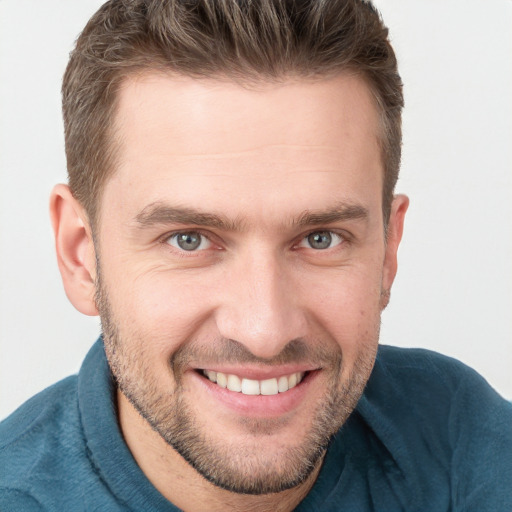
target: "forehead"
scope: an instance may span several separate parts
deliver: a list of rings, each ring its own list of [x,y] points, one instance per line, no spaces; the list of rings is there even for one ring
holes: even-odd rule
[[[149,204],[170,200],[187,206],[199,202],[210,210],[221,207],[226,212],[255,202],[284,205],[290,200],[302,202],[301,207],[317,208],[320,204],[332,195],[334,202],[369,188],[382,189],[382,169],[378,139],[379,116],[369,89],[361,78],[348,74],[321,80],[289,80],[278,83],[263,83],[247,85],[221,80],[206,79],[200,80],[154,73],[130,78],[124,84],[120,92],[116,123],[116,129],[120,142],[119,160],[116,172],[107,184],[105,202],[111,202],[121,189],[125,199],[123,209],[131,205],[139,211]]]
[[[212,79],[195,79],[182,76],[160,73],[147,73],[127,78],[120,91],[116,125],[123,133],[123,139],[126,143],[125,150],[129,150],[132,135],[137,138],[154,136],[146,128],[159,131],[166,140],[172,139],[173,146],[177,149],[194,153],[198,151],[210,152],[222,144],[224,149],[251,149],[259,144],[278,143],[302,143],[306,144],[332,143],[332,128],[340,128],[340,137],[352,137],[377,138],[379,125],[375,103],[368,87],[361,77],[348,73],[329,78],[310,80],[295,78],[276,82],[237,83],[228,80]],[[232,131],[234,127],[242,128],[236,132]],[[267,130],[261,130],[262,124]]]

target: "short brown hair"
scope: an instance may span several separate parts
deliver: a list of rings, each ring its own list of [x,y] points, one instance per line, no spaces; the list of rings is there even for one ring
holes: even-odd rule
[[[389,219],[392,198],[399,171],[401,148],[401,112],[403,105],[402,85],[394,52],[388,40],[388,31],[374,7],[366,0],[109,0],[92,17],[77,40],[64,76],[62,92],[66,150],[70,190],[86,210],[93,226],[97,219],[102,187],[115,169],[116,144],[113,125],[119,86],[126,77],[145,70],[162,70],[193,77],[225,77],[243,81],[261,80],[278,81],[290,76],[316,78],[351,70],[364,78],[375,98],[381,121],[380,141],[384,168],[383,211],[385,222]]]

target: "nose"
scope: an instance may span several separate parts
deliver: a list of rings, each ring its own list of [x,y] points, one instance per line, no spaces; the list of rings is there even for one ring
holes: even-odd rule
[[[239,259],[231,266],[224,283],[221,302],[216,312],[217,327],[224,338],[231,339],[241,343],[255,356],[268,359],[278,355],[290,341],[305,336],[307,323],[304,309],[300,305],[299,280],[294,278],[293,271],[284,261],[274,254],[266,254],[260,251]]]

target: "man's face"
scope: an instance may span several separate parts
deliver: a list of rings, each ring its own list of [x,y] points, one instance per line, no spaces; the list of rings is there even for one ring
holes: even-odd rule
[[[386,248],[381,204],[383,171],[378,141],[378,116],[367,87],[357,77],[345,76],[315,82],[296,81],[247,87],[214,80],[196,80],[153,74],[128,81],[121,92],[117,124],[121,144],[118,170],[105,186],[96,246],[100,266],[98,304],[102,318],[107,355],[122,392],[156,431],[207,479],[224,488],[243,493],[272,493],[296,485],[315,469],[328,440],[353,410],[371,371],[377,348],[383,290],[391,284],[384,271]]]

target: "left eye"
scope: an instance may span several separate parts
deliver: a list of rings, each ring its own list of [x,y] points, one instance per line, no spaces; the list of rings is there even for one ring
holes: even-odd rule
[[[194,251],[207,249],[211,246],[211,242],[204,236],[197,232],[180,232],[182,233],[177,233],[171,236],[167,239],[167,243],[173,247],[177,248],[177,249],[190,252]]]
[[[343,240],[341,236],[337,234],[330,231],[319,231],[308,234],[310,235],[303,238],[299,244],[300,247],[306,247],[311,248],[317,250],[324,250],[341,244]]]

